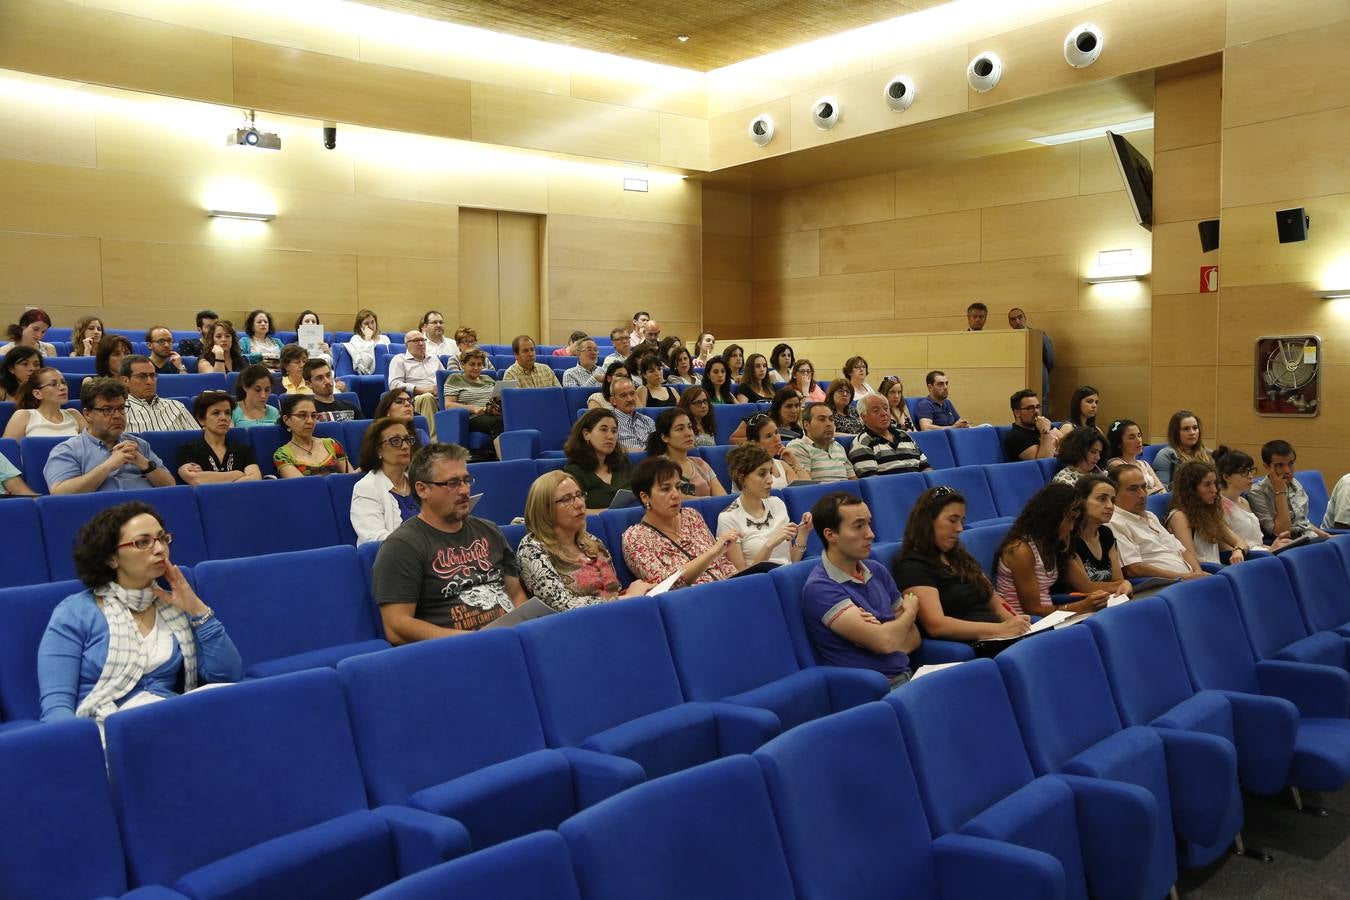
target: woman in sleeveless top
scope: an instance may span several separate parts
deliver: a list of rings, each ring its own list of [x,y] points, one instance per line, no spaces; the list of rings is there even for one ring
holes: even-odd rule
[[[26,437],[68,437],[77,435],[87,427],[81,412],[61,407],[69,398],[69,389],[64,375],[54,368],[42,367],[30,376],[20,388],[17,400],[18,408],[5,428],[3,437],[17,440]]]
[[[1051,602],[1050,589],[1057,579],[1081,512],[1073,487],[1059,482],[1052,482],[1043,487],[1030,499],[1009,530],[996,554],[998,560],[996,590],[1015,613],[1043,616],[1058,609],[1086,612],[1104,608],[1109,591],[1096,590],[1079,600],[1057,607]]]

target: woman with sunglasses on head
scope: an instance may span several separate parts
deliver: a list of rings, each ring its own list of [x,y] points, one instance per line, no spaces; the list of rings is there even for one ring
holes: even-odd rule
[[[260,364],[247,366],[241,373],[235,385],[235,395],[238,402],[232,413],[232,427],[247,428],[275,424],[281,419],[279,410],[268,403],[273,387],[271,372],[267,367]]]
[[[769,562],[782,565],[800,561],[805,551],[811,522],[810,512],[806,513],[801,523],[794,523],[788,514],[784,501],[770,493],[776,485],[775,460],[768,451],[756,443],[748,441],[736,447],[728,454],[727,462],[733,484],[740,492],[739,496],[719,514],[717,533],[723,535],[734,532],[740,535],[741,550],[749,566]]]
[[[1162,493],[1165,488],[1160,478],[1148,461],[1142,457],[1144,446],[1142,431],[1137,423],[1127,418],[1111,422],[1107,436],[1107,451],[1108,459],[1105,467],[1107,472],[1113,472],[1122,465],[1133,465],[1144,474],[1146,488],[1149,494]]]
[[[762,413],[757,413],[745,418],[738,429],[748,437],[737,445],[754,444],[766,451],[772,459],[772,488],[783,488],[794,482],[811,480],[809,468],[800,464],[794,454],[784,443],[782,433],[772,416]]]
[[[654,430],[648,438],[647,447],[648,456],[664,456],[669,459],[680,469],[679,487],[683,495],[691,497],[725,496],[727,492],[708,463],[704,459],[688,456],[693,447],[693,428],[689,415],[683,409],[675,408],[663,411],[656,419]]]
[[[1252,457],[1243,451],[1220,445],[1213,453],[1224,517],[1229,528],[1249,547],[1255,549],[1264,546],[1264,537],[1260,522],[1244,495],[1250,490],[1259,472]],[[1271,551],[1281,549],[1292,541],[1287,532],[1278,535],[1269,547]]]
[[[193,417],[202,427],[203,437],[179,448],[177,460],[177,472],[180,479],[189,485],[232,483],[243,480],[260,480],[262,476],[253,450],[247,443],[231,444],[226,440],[231,424],[235,401],[225,391],[205,391],[197,397],[193,405]]]
[[[644,595],[651,585],[637,579],[624,590],[616,574],[612,559],[604,544],[586,530],[587,495],[567,471],[555,471],[542,474],[531,486],[525,505],[524,516],[527,532],[521,540],[517,552],[521,580],[529,594],[559,612],[607,602],[618,598]]]
[[[824,391],[816,381],[813,363],[808,359],[802,359],[796,361],[792,369],[792,377],[786,385],[795,388],[803,400],[810,402],[822,402],[825,398]]]
[[[901,379],[895,376],[886,376],[879,384],[877,391],[887,399],[893,422],[901,431],[912,432],[918,430],[914,423],[904,396],[903,385]]]
[[[43,358],[37,350],[29,347],[15,347],[0,360],[0,400],[15,401],[22,387],[43,365]]]
[[[414,492],[406,477],[412,454],[417,449],[417,437],[405,422],[387,417],[375,420],[365,431],[358,456],[360,469],[366,473],[353,487],[350,509],[350,519],[359,544],[383,540],[406,520],[417,515],[420,509]]]
[[[351,472],[351,466],[344,450],[336,439],[314,436],[317,417],[313,398],[305,395],[285,395],[281,400],[280,427],[290,435],[290,440],[274,452],[273,459],[279,478],[291,478]]]
[[[635,576],[654,586],[678,572],[674,587],[706,583],[731,578],[747,566],[739,544],[740,535],[733,531],[714,538],[698,511],[682,506],[681,475],[679,466],[664,456],[649,456],[637,467],[632,480],[633,491],[645,509],[643,519],[623,532],[622,543],[624,559]]]
[[[700,386],[694,386],[683,391],[679,399],[678,407],[688,413],[695,433],[695,447],[715,446],[716,442],[716,421],[712,411],[712,405],[708,393]]]
[[[781,440],[785,443],[804,437],[805,433],[802,420],[803,399],[795,387],[783,387],[776,392],[767,415],[777,426]],[[731,444],[737,445],[747,440],[747,420],[742,420],[729,438]]]
[[[1067,484],[1051,482],[1031,497],[1007,533],[996,552],[997,568],[996,590],[1015,613],[1043,616],[1057,610],[1051,599],[1051,589],[1065,569],[1071,544],[1083,511],[1074,488]],[[1111,593],[1098,587],[1079,600],[1057,607],[1075,612],[1094,612],[1103,608]]]
[[[143,702],[173,697],[207,683],[229,683],[242,679],[242,660],[221,622],[170,559],[171,536],[152,506],[134,501],[100,511],[81,528],[75,543],[75,567],[85,589],[64,599],[53,612],[38,649],[37,671],[43,723],[86,717],[100,722],[130,701]]]
[[[56,369],[43,367],[34,372],[21,387],[17,397],[16,410],[4,430],[3,437],[18,440],[27,437],[72,437],[85,430],[87,424],[81,412],[63,407],[70,397],[65,375]]]

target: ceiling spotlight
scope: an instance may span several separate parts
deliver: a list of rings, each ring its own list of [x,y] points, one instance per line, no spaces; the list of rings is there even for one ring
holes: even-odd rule
[[[275,133],[262,131],[256,127],[254,110],[248,110],[243,125],[226,135],[226,146],[237,146],[271,150],[279,150],[281,146],[281,138]]]
[[[677,40],[682,43],[685,43],[689,41],[689,35],[682,34],[677,36]]]

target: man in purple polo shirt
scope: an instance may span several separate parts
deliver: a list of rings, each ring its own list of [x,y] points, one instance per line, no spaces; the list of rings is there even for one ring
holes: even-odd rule
[[[886,676],[894,689],[911,678],[909,655],[922,642],[916,622],[918,599],[913,593],[902,597],[887,567],[868,558],[874,538],[869,508],[856,494],[835,491],[819,500],[812,509],[812,523],[825,548],[820,564],[808,577],[802,592],[801,600],[806,626],[816,657],[822,664],[873,669]]]

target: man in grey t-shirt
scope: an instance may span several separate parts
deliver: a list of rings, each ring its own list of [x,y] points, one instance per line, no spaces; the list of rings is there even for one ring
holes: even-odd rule
[[[495,524],[469,515],[472,480],[467,471],[468,451],[458,445],[433,443],[416,452],[406,475],[420,503],[420,514],[407,520],[386,539],[377,556],[372,573],[373,591],[389,641],[396,645],[479,630],[526,600],[514,553]]]

